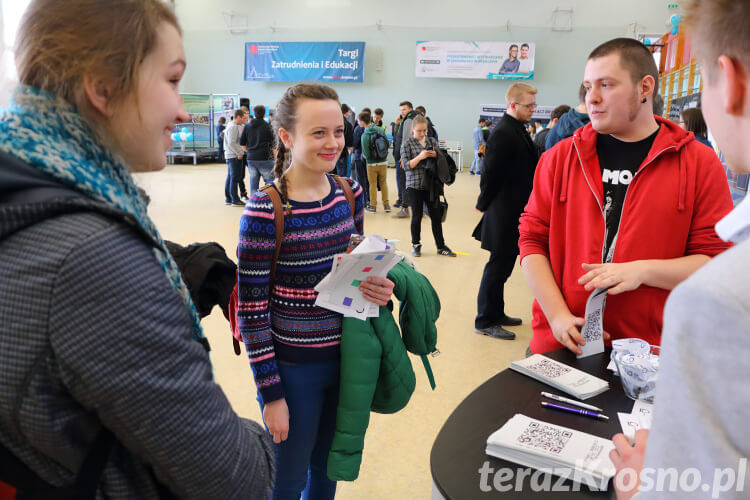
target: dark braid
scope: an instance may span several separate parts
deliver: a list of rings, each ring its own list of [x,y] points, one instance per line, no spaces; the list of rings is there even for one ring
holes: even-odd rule
[[[287,215],[290,211],[290,205],[288,201],[287,180],[284,174],[286,169],[285,161],[286,153],[286,149],[284,143],[280,139],[277,132],[276,137],[276,156],[274,166],[274,172],[275,176],[279,181],[279,186],[281,193],[282,203],[286,203],[285,212]]]
[[[274,167],[275,176],[279,181],[279,186],[282,197],[282,202],[286,204],[286,210],[288,214],[291,210],[288,198],[288,188],[285,174],[287,167],[285,161],[286,149],[278,133],[279,129],[283,128],[291,133],[295,128],[297,119],[296,113],[298,100],[302,98],[321,100],[335,100],[338,104],[338,95],[335,90],[328,86],[311,83],[301,83],[288,88],[281,98],[276,107],[274,117],[273,126],[276,137],[277,149]]]

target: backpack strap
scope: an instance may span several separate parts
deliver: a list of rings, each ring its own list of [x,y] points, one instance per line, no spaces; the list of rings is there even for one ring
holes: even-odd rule
[[[268,184],[259,189],[259,190],[267,194],[271,200],[273,207],[274,216],[276,231],[276,241],[274,254],[271,265],[269,280],[269,295],[275,278],[276,264],[279,256],[284,230],[284,211],[280,195],[272,184]],[[355,203],[353,191],[347,180],[336,175],[332,175],[343,191],[350,206],[351,211],[353,218],[355,213]],[[238,339],[233,336],[233,347],[236,355],[240,355],[241,351]]]
[[[271,264],[269,284],[269,295],[275,278],[276,264],[279,256],[284,230],[284,212],[280,196],[275,188],[272,184],[268,184],[261,188],[260,190],[267,194],[272,201],[276,231],[276,242],[274,254]]]
[[[331,175],[336,181],[343,191],[348,202],[349,203],[352,216],[353,218],[355,215],[355,201],[353,192],[350,185],[346,179],[342,177],[335,175]]]
[[[272,184],[267,184],[260,190],[267,194],[271,200],[273,205],[274,217],[276,229],[276,243],[274,255],[271,265],[269,285],[272,285],[275,278],[276,265],[279,255],[284,232],[284,217],[285,215],[281,199],[279,194]],[[347,180],[334,174],[333,176],[343,191],[350,206],[352,216],[354,216],[355,210],[355,203],[353,191]]]
[[[284,212],[280,196],[272,184],[268,184],[258,190],[267,194],[271,200],[273,207],[274,217],[276,229],[276,241],[274,254],[271,264],[269,280],[269,295],[275,278],[276,264],[279,256],[284,230]],[[233,334],[233,346],[235,354],[239,356],[241,352],[239,341]],[[233,293],[233,297],[229,300],[238,300],[238,292],[236,284]]]

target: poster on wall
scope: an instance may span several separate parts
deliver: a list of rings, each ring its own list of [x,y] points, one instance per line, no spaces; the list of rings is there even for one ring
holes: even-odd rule
[[[186,150],[206,149],[212,147],[210,119],[211,111],[211,99],[209,94],[190,94],[184,93],[180,94],[185,110],[188,114],[188,121],[180,123],[175,123],[175,131],[172,136],[173,141],[172,150]]]
[[[309,81],[321,81],[330,82],[334,81],[364,83],[365,42],[247,42],[245,46],[245,69],[244,80],[249,81],[277,81],[286,82]]]
[[[497,42],[457,41],[418,41],[416,45],[416,76],[430,78],[502,79],[529,80],[534,78],[535,43],[523,41]]]
[[[224,117],[229,123],[233,118],[234,111],[240,107],[238,94],[212,94],[213,104],[212,110],[213,114],[211,121],[214,126],[214,132],[218,124],[219,118]],[[218,141],[215,132],[212,136],[215,143]]]
[[[481,104],[479,113],[480,117],[491,121],[495,125],[505,113],[507,109],[507,104]],[[531,120],[539,120],[542,124],[546,126],[550,119],[552,110],[554,109],[554,106],[538,106],[535,110],[532,116]]]

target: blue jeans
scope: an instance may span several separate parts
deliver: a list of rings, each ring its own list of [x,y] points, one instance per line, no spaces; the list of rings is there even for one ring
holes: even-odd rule
[[[250,176],[250,195],[258,191],[261,175],[267,185],[274,181],[274,160],[249,160],[248,158],[247,163]]]
[[[243,170],[242,160],[235,158],[227,158],[226,161],[228,168],[228,172],[225,184],[225,200],[226,202],[239,204],[242,203],[238,193],[239,182],[241,181]]]
[[[349,174],[351,166],[351,156],[347,154],[345,157],[343,153],[338,160],[336,164],[335,170],[337,175],[341,177],[349,177]]]
[[[396,162],[397,186],[398,199],[397,202],[404,206],[409,204],[406,199],[406,185],[405,187],[406,180],[405,171],[402,167],[400,157]]]
[[[327,478],[327,461],[335,430],[339,388],[340,360],[326,362],[294,364],[278,362],[279,372],[290,416],[288,440],[274,445],[276,464],[276,474],[272,496],[273,500],[299,499],[301,493],[303,500],[334,499],[337,483]],[[258,399],[262,412],[264,404],[259,394]]]
[[[470,172],[477,174],[481,174],[481,166],[482,158],[480,158],[478,154],[478,150],[474,150],[474,158],[470,167]]]

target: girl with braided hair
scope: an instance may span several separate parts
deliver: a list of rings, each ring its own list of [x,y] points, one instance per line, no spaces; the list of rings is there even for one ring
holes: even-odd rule
[[[333,498],[337,484],[326,476],[327,459],[334,433],[338,398],[341,314],[315,306],[315,286],[330,271],[334,255],[345,252],[351,233],[363,233],[363,190],[355,180],[347,179],[355,198],[355,215],[340,185],[330,175],[344,146],[344,125],[337,94],[331,87],[315,84],[299,84],[287,89],[276,107],[274,126],[277,138],[274,188],[280,196],[284,209],[284,231],[272,283],[270,276],[276,241],[275,210],[267,192],[259,191],[253,194],[241,219],[238,252],[239,299],[238,322],[250,361],[265,424],[275,443],[276,471],[273,498]],[[388,304],[394,284],[386,278],[369,278],[358,287],[367,299],[379,305]],[[290,165],[286,167],[284,159],[287,151],[291,152]]]

